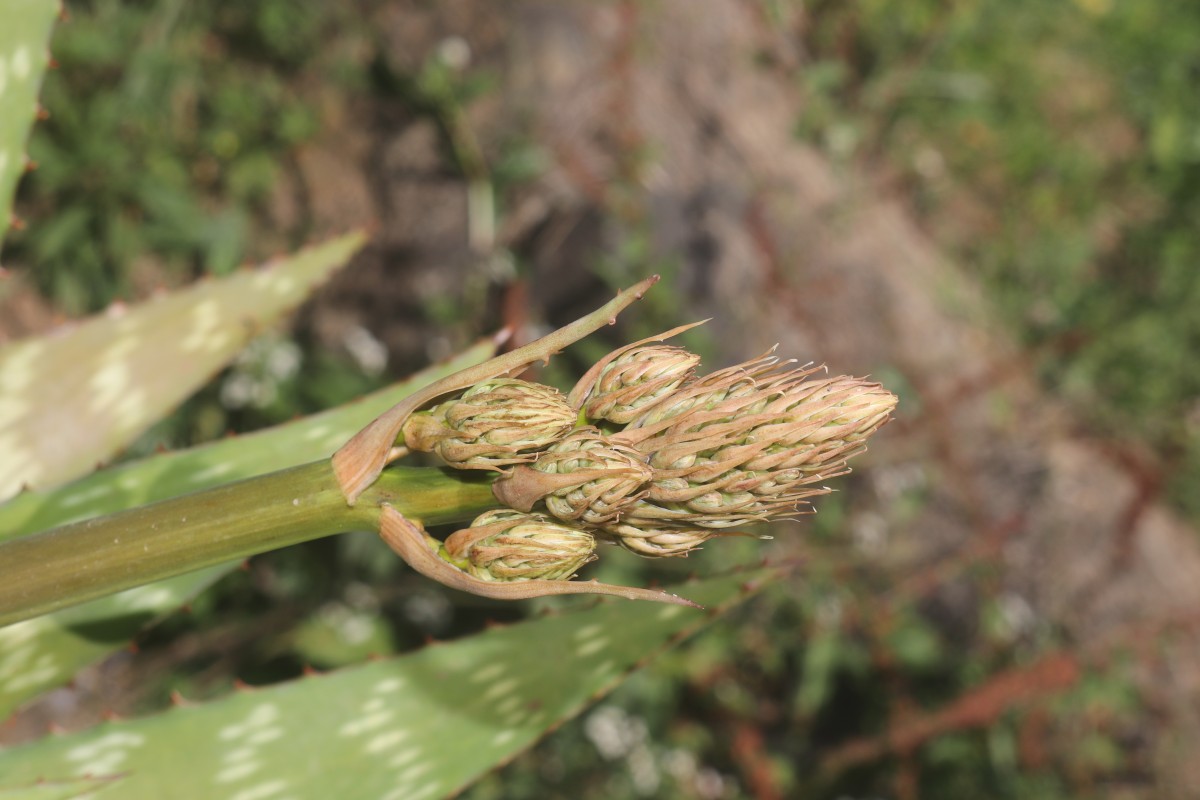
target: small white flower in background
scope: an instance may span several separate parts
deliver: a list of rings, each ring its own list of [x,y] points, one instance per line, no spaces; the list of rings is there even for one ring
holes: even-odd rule
[[[223,407],[233,410],[249,407],[265,408],[277,399],[280,385],[296,376],[302,363],[303,353],[293,341],[279,337],[265,336],[252,341],[234,361],[231,370],[222,383],[219,397]]]

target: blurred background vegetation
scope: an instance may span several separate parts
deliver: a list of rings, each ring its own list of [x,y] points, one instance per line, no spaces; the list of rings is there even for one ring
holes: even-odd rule
[[[468,207],[455,293],[440,292],[436,277],[400,272],[418,300],[405,307],[367,307],[370,288],[333,290],[364,304],[363,325],[326,330],[319,297],[292,330],[273,331],[129,452],[130,457],[268,425],[346,401],[507,322],[521,322],[520,300],[537,258],[538,236],[505,240],[505,224],[522,213],[524,190],[547,171],[552,146],[518,123],[496,138],[477,135],[469,112],[494,101],[496,74],[474,64],[464,39],[432,30],[407,34],[427,44],[420,57],[391,48],[381,28],[404,23],[409,3],[98,1],[68,3],[42,100],[50,116],[35,129],[17,210],[28,224],[5,245],[4,335],[15,336],[295,247],[345,220],[326,212],[341,167],[313,167],[312,146],[346,139],[391,184],[410,186],[436,229],[440,191],[452,183]],[[951,261],[972,277],[1046,389],[1067,402],[1079,426],[1130,447],[1166,502],[1200,525],[1200,170],[1200,5],[1163,0],[815,2],[756,4],[765,26],[797,44],[789,85],[804,103],[793,134],[874,191],[899,202]],[[894,576],[856,559],[847,518],[868,484],[854,475],[804,523],[804,581],[775,590],[687,648],[641,672],[603,703],[468,793],[471,798],[1115,797],[1157,785],[1143,748],[1142,701],[1120,669],[1060,681],[1053,659],[1064,633],[997,589],[994,568],[968,564],[965,583],[976,601],[948,616]],[[101,704],[133,712],[161,706],[173,689],[195,698],[224,693],[236,678],[256,684],[418,647],[429,637],[456,637],[532,610],[452,597],[409,575],[374,540],[345,537],[265,556],[144,636],[137,651],[99,667],[92,692],[53,713],[67,726]],[[667,280],[636,313],[636,333],[650,333],[696,316],[683,302],[688,259],[654,248],[646,200],[633,176],[656,156],[648,144],[630,140],[600,209],[619,236],[575,265],[602,292],[654,270]],[[682,563],[647,564],[630,557],[607,558],[602,580],[665,581],[760,557],[760,542],[733,539]],[[923,709],[949,710],[906,753],[855,751],[844,745],[891,730]],[[1030,709],[1014,690],[974,718],[966,707],[1013,673],[1022,673],[1051,698]],[[398,129],[433,132],[429,159],[409,165],[384,145]],[[608,345],[595,342],[584,355],[554,363],[544,377],[564,385]],[[378,218],[399,189],[370,184]],[[386,333],[370,323],[405,315],[411,331]],[[389,259],[412,257],[411,242],[384,246]],[[720,352],[710,335],[688,342],[709,357]],[[568,305],[544,310],[555,323],[581,309]],[[915,489],[898,502],[919,505],[929,499]]]

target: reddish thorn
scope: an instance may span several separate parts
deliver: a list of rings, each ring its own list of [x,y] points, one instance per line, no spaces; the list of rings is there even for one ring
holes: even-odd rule
[[[35,171],[39,167],[39,163],[31,159],[26,156],[24,164],[24,171],[27,173]]]
[[[62,726],[53,721],[48,724],[48,729],[49,733],[56,736],[63,735],[67,732]]]
[[[190,615],[192,612],[192,607],[190,603],[186,603],[180,606],[179,612],[183,614]]]
[[[238,568],[241,571],[246,572],[250,572],[250,564],[248,558],[240,564]]]
[[[321,674],[310,664],[305,664],[303,668],[302,672],[304,676],[309,677],[315,676]]]
[[[235,438],[238,434],[232,429],[228,429],[225,434],[225,438]]]
[[[111,709],[106,709],[102,712],[102,716],[105,720],[110,722],[119,721],[123,718],[114,711],[115,710]]]
[[[15,215],[10,215],[10,226],[15,230],[19,231],[25,229],[26,225],[25,221]]]
[[[47,68],[52,70],[60,68],[60,62],[52,56],[48,56]]]
[[[380,661],[384,658],[382,654],[375,652],[373,652],[367,655],[367,661],[372,662]]]
[[[39,104],[36,109],[35,116],[38,121],[44,121],[50,118],[50,112],[43,106]]]
[[[60,22],[69,22],[71,18],[69,12],[66,8],[65,5],[60,3],[58,15]]]
[[[427,633],[424,637],[424,645],[429,646],[437,644],[438,640],[431,635]]]
[[[136,655],[139,651],[139,645],[135,642],[131,642],[127,647],[127,651],[131,654]]]
[[[180,707],[188,705],[189,701],[177,690],[172,690],[170,694],[170,700],[173,706]]]
[[[236,691],[251,691],[253,688],[243,680],[239,678],[235,678],[233,681],[233,685]]]
[[[491,618],[487,618],[484,622],[485,629],[492,629],[496,628],[501,627],[501,623],[497,622],[496,620]]]

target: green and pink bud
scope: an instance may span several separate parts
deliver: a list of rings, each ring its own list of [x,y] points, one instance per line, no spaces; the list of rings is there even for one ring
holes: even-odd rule
[[[595,539],[590,533],[567,526],[542,516],[505,509],[486,512],[475,519],[470,527],[457,531],[447,538],[444,544],[447,560],[479,579],[487,581],[568,580],[585,564],[594,558]]]
[[[615,542],[633,553],[650,558],[684,557],[710,539],[722,534],[716,531],[663,524],[656,525],[621,522],[605,527],[600,533],[604,538]]]
[[[601,368],[582,408],[584,415],[591,420],[606,420],[620,424],[629,423],[645,411],[668,399],[694,372],[700,361],[700,356],[679,347],[664,345],[640,345],[623,351]]]
[[[529,511],[541,501],[551,514],[562,520],[598,526],[618,519],[625,509],[645,495],[653,473],[642,454],[631,448],[614,443],[594,427],[579,428],[543,452],[532,465],[517,467],[493,485],[493,493],[508,506],[523,511]]]
[[[629,432],[655,469],[655,479],[647,495],[647,507],[673,521],[703,527],[725,527],[763,520],[798,511],[806,499],[829,490],[810,485],[849,471],[845,460],[865,450],[865,439],[886,421],[896,402],[895,396],[873,383],[849,377],[806,380],[807,372],[769,376],[755,391],[693,408],[667,422]],[[731,383],[741,380],[732,375],[726,379]]]
[[[444,403],[429,411],[415,413],[406,421],[402,430],[403,444],[411,450],[436,453],[450,466],[463,469],[499,469],[515,464],[533,461],[537,453],[565,436],[575,426],[577,414],[560,392],[550,387],[510,378],[496,378],[474,385],[459,398]]]

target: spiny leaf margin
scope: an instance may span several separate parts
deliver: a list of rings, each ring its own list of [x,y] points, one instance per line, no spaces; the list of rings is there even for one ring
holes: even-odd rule
[[[29,131],[37,115],[37,99],[43,76],[49,60],[47,44],[56,18],[62,6],[57,0],[0,0],[0,87],[0,246],[11,223],[13,197],[18,183],[26,168],[25,146]]]

